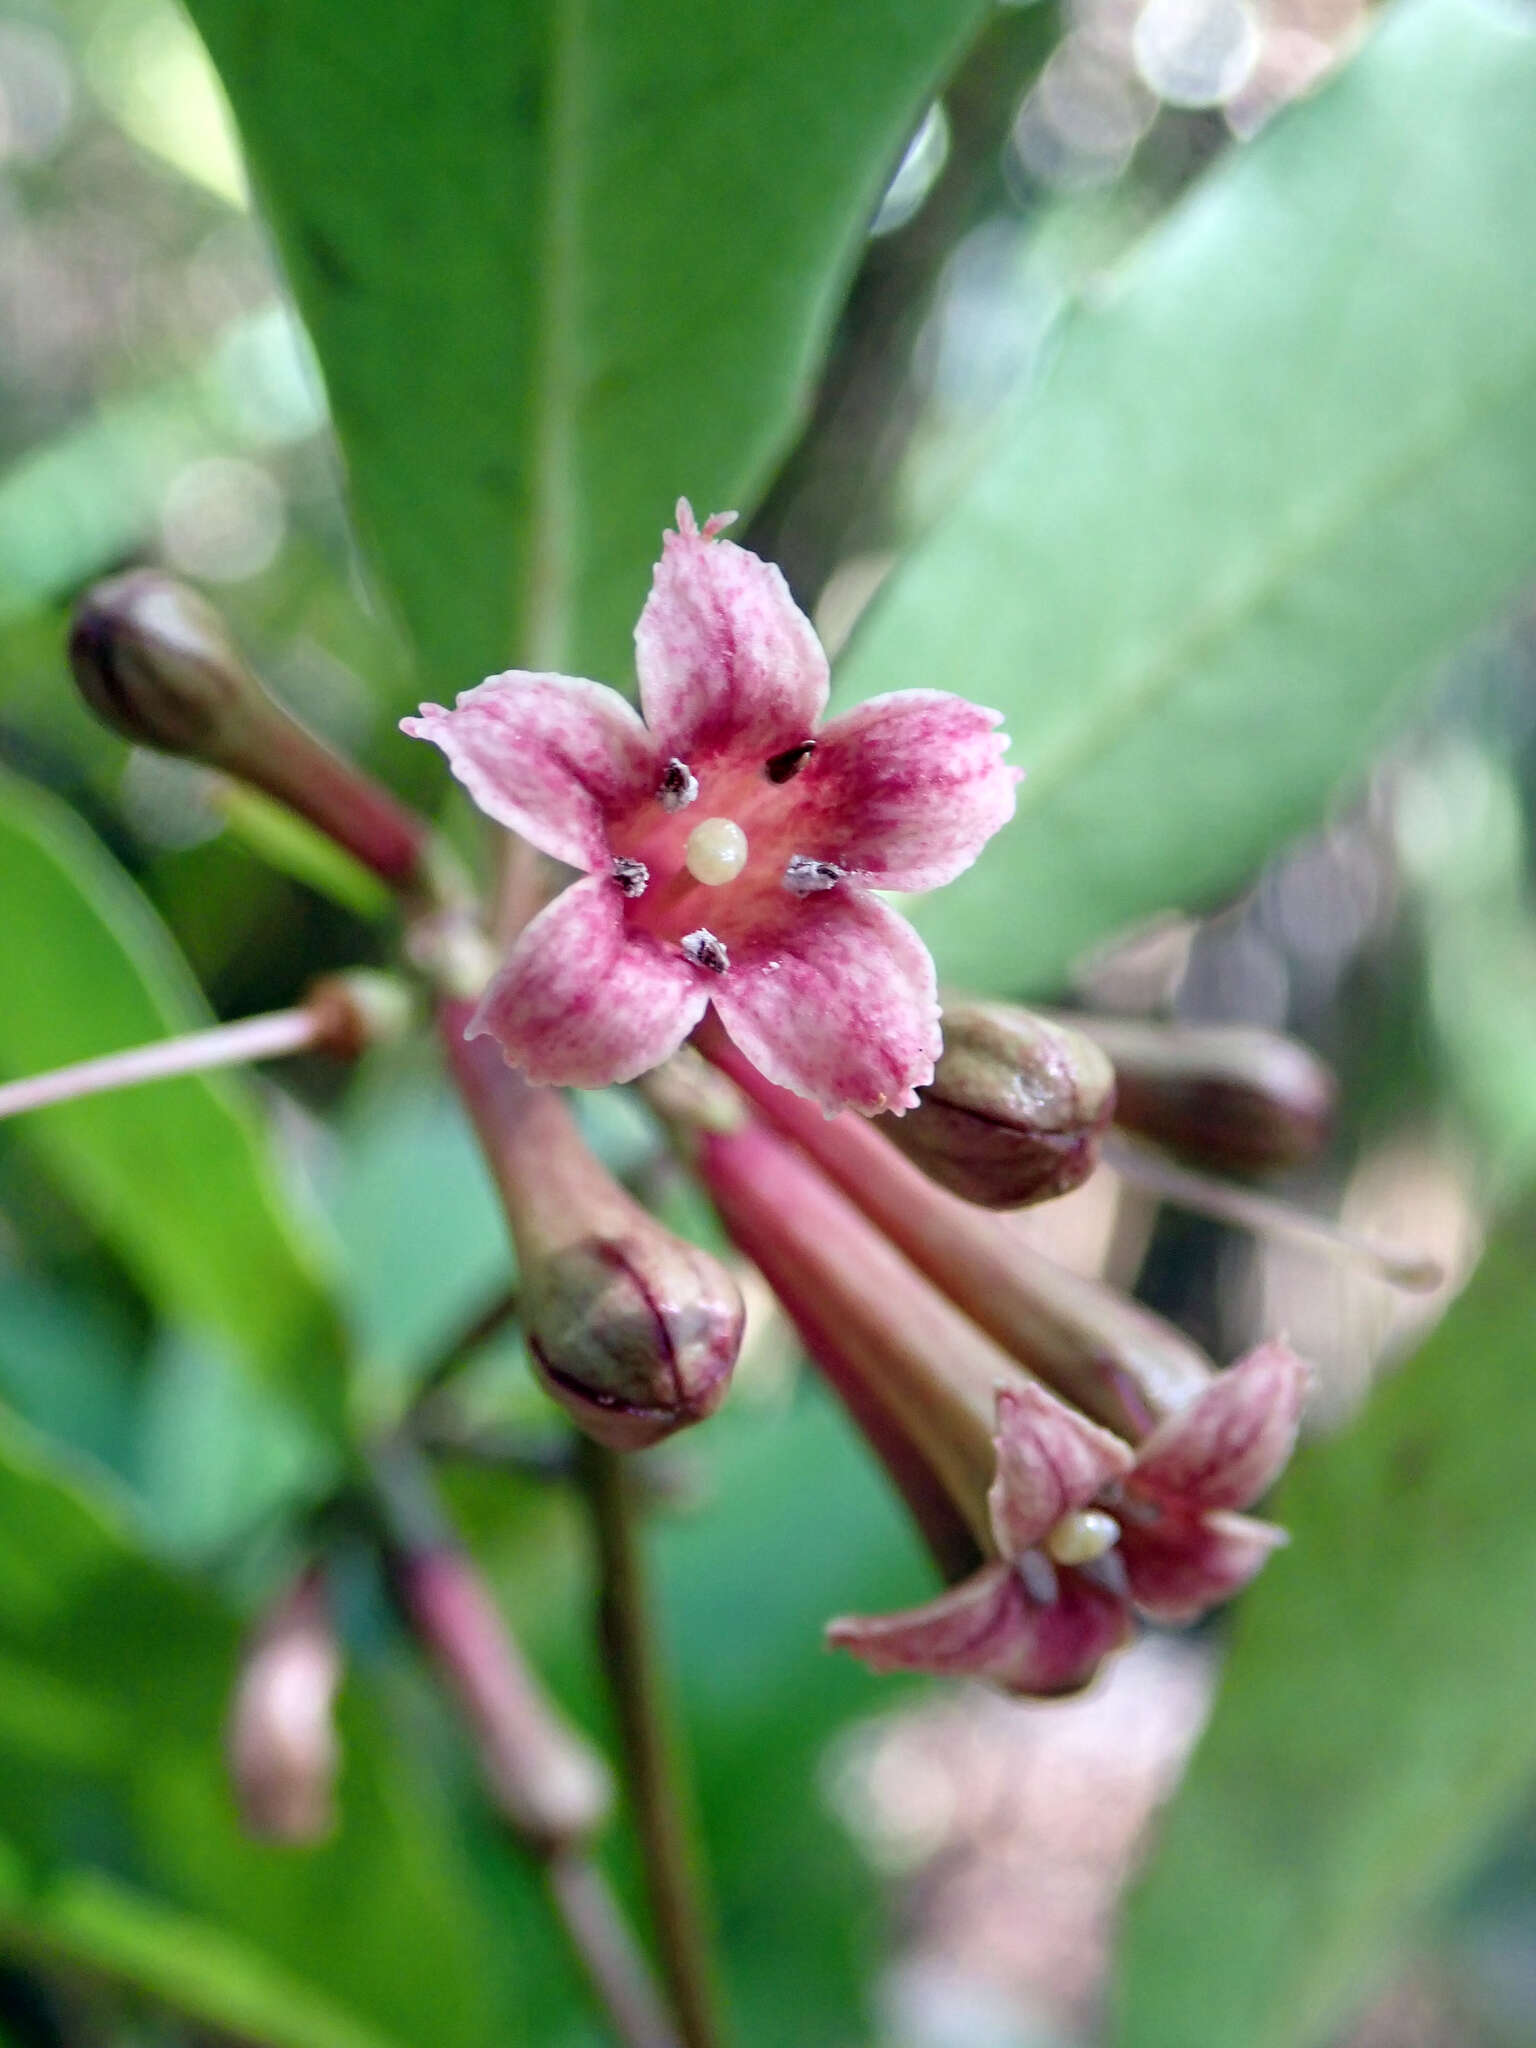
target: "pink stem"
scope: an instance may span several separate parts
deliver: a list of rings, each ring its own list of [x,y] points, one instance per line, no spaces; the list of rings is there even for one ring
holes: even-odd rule
[[[196,1032],[128,1050],[107,1054],[0,1086],[0,1120],[57,1103],[173,1077],[294,1054],[315,1045],[327,1032],[326,1024],[310,1007],[298,1007]]]

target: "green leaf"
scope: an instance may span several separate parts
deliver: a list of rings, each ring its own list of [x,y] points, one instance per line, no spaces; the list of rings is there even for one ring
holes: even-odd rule
[[[702,511],[749,501],[791,436],[859,239],[902,144],[983,11],[977,0],[914,7],[905,0],[754,0],[749,6],[613,0],[471,0],[448,11],[400,5],[353,11],[322,0],[193,0],[191,11],[218,65],[327,379],[360,524],[435,686],[460,687],[514,658],[622,679],[629,671],[629,636],[674,498],[687,492]]]
[[[222,1731],[243,1630],[209,1593],[146,1554],[113,1496],[50,1455],[30,1432],[0,1412],[0,1830],[28,1859],[25,1882],[0,1861],[0,1949],[57,1940],[58,1952],[216,2023],[212,1998],[268,1999],[272,2027],[251,2026],[251,2040],[420,2043],[420,2048],[481,2048],[495,2038],[489,1931],[461,1849],[421,1766],[419,1728],[387,1725],[371,1689],[354,1682],[343,1702],[340,1825],[333,1839],[310,1851],[281,1851],[242,1835],[224,1769]],[[130,1849],[133,1877],[160,1892],[121,1892],[117,1873],[80,1868],[82,1836],[89,1852]]]
[[[1165,905],[1200,907],[1236,887],[1366,762],[1437,660],[1499,605],[1536,563],[1536,41],[1510,11],[1459,0],[1403,0],[1339,79],[1219,164],[1095,302],[1070,317],[1045,380],[998,424],[989,453],[943,521],[893,574],[852,646],[841,679],[854,697],[906,686],[949,686],[1005,712],[1025,781],[1019,818],[963,881],[918,908],[946,973],[977,985],[1051,990],[1083,947]]]
[[[34,1885],[18,1860],[0,1856],[0,1950],[19,1960],[79,1971],[153,2000],[220,2032],[276,2048],[391,2048],[391,2036],[380,2033],[218,1926],[179,1912],[128,1886],[89,1871],[71,1871]]]
[[[1530,1251],[1536,1214],[1527,1210],[1495,1242],[1472,1284],[1415,1360],[1381,1388],[1356,1427],[1301,1456],[1276,1512],[1294,1538],[1245,1598],[1216,1714],[1166,1822],[1160,1851],[1131,1903],[1125,1938],[1119,2048],[1296,2048],[1323,2041],[1410,1930],[1412,1920],[1460,1875],[1536,1773],[1536,1630],[1536,1519],[1531,1490],[1531,1444],[1536,1441],[1536,1376],[1530,1368],[1536,1282]]]
[[[343,1396],[340,1328],[312,1245],[290,1211],[249,1094],[229,1076],[174,1080],[60,1105],[27,1115],[16,1125],[169,1319],[222,1339],[242,1362],[282,1387],[332,1432],[339,1426]],[[11,964],[0,1009],[0,1072],[14,1077],[206,1025],[209,1014],[170,937],[140,893],[66,807],[10,776],[0,776],[0,957]]]

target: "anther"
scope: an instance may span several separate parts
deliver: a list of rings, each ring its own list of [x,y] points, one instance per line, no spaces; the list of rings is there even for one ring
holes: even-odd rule
[[[793,895],[803,898],[812,894],[832,889],[844,876],[846,871],[834,863],[796,854],[788,862],[783,879],[783,886]]]
[[[699,793],[698,780],[680,758],[674,757],[667,762],[657,792],[657,797],[664,810],[674,813],[695,801]]]
[[[1064,1566],[1077,1566],[1093,1562],[1112,1549],[1119,1539],[1119,1526],[1114,1517],[1100,1510],[1088,1509],[1067,1513],[1055,1524],[1045,1539],[1045,1548],[1054,1561]]]
[[[693,964],[718,974],[726,973],[729,965],[728,953],[724,944],[705,928],[701,928],[684,936],[680,942],[682,952]]]
[[[612,862],[612,876],[625,898],[635,899],[644,894],[650,879],[648,866],[643,862],[629,857],[614,856]]]
[[[776,784],[783,784],[793,778],[813,752],[816,744],[815,739],[808,739],[770,758],[766,765],[766,773],[770,781]]]
[[[689,834],[684,851],[685,866],[693,879],[707,886],[720,886],[735,879],[745,867],[748,855],[748,841],[741,827],[729,818],[713,817],[701,821]]]

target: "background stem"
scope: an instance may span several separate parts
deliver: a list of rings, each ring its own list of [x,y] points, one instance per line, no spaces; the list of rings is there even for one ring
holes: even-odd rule
[[[719,2048],[724,2038],[696,1852],[648,1607],[631,1472],[624,1457],[589,1441],[582,1443],[582,1468],[598,1551],[600,1645],[618,1720],[658,1951],[687,2048]]]

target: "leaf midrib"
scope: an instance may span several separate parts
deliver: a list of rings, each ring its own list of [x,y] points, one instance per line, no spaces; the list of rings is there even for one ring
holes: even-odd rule
[[[589,50],[588,0],[551,0],[548,57],[547,174],[543,185],[538,241],[540,274],[534,284],[538,323],[527,414],[532,442],[530,525],[517,627],[519,643],[507,651],[509,659],[536,669],[561,670],[568,660],[572,597],[575,581],[575,456],[581,293],[580,230]]]
[[[1195,612],[1191,624],[1099,701],[1099,710],[1074,733],[1033,763],[1020,793],[1020,812],[1037,807],[1063,784],[1112,751],[1128,727],[1175,695],[1191,671],[1274,606],[1319,557],[1412,479],[1431,471],[1472,429],[1479,419],[1502,410],[1536,374],[1536,350],[1530,350],[1511,375],[1470,387],[1459,402],[1448,403],[1394,458],[1362,472],[1310,521],[1295,521],[1297,540],[1272,548],[1230,599]]]

